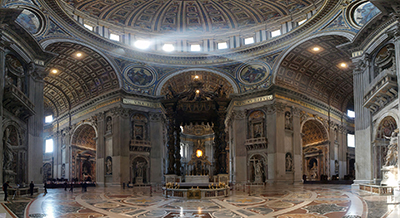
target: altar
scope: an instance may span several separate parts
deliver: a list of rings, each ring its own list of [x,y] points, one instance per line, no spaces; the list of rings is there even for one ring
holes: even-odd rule
[[[184,178],[186,178],[185,182],[188,183],[209,183],[209,176],[207,175],[196,175],[192,176],[188,175]]]

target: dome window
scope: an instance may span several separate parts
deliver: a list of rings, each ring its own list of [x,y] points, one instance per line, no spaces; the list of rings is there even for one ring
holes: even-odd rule
[[[162,48],[163,50],[167,52],[171,52],[175,50],[175,48],[173,44],[164,44]]]
[[[134,46],[137,48],[142,49],[148,49],[150,47],[151,43],[150,41],[146,40],[138,40],[134,42]]]
[[[109,36],[109,40],[110,39],[114,41],[120,41],[120,36],[116,34],[112,34],[112,32]]]
[[[228,47],[227,43],[225,42],[221,42],[217,44],[219,50],[220,49],[227,49]]]
[[[245,38],[244,41],[245,46],[246,45],[255,43],[254,42],[254,37],[248,37],[250,38]]]
[[[84,27],[90,30],[91,31],[93,31],[93,26],[87,25],[89,24],[84,24]]]
[[[299,26],[303,24],[308,20],[306,19],[304,19],[298,22],[298,24]]]
[[[192,44],[191,47],[191,51],[201,51],[201,46],[198,44]]]
[[[281,35],[281,30],[279,29],[271,32],[271,37],[273,38]]]

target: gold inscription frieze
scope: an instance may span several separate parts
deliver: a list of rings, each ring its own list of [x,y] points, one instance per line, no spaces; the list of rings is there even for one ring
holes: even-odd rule
[[[123,99],[123,104],[135,105],[147,107],[156,108],[161,108],[161,104],[159,103],[149,102],[140,100],[128,99]]]
[[[242,101],[236,101],[234,102],[234,106],[241,106],[257,103],[261,102],[270,101],[274,99],[274,96],[272,95],[266,95],[268,96],[264,96],[256,98],[246,100]]]

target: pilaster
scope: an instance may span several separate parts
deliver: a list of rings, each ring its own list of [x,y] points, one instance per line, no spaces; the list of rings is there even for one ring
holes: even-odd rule
[[[0,98],[0,102],[3,102],[4,90],[5,67],[5,46],[4,42],[0,41]],[[3,155],[0,155],[0,181],[3,181]],[[3,154],[3,140],[0,140],[0,154]],[[3,139],[3,127],[4,126],[0,125],[0,139]],[[0,104],[0,117],[3,117],[3,104]],[[1,41],[1,36],[2,36],[0,31],[0,39]]]
[[[107,182],[105,176],[105,136],[105,122],[104,124],[105,117],[105,113],[101,112],[96,114],[96,115],[92,117],[92,121],[97,125],[98,136],[96,139],[97,148],[96,149],[96,161],[97,159],[96,166],[96,179],[97,183],[101,186],[105,186]]]
[[[300,117],[301,109],[296,107],[292,107],[293,123],[293,159],[294,183],[299,182],[301,182],[302,178],[302,153],[301,132],[301,126]]]
[[[150,154],[150,182],[153,183],[161,183],[162,181],[163,170],[164,168],[162,162],[164,156],[164,151],[165,151],[164,147],[163,132],[163,117],[162,113],[150,113],[150,119],[149,128],[151,140],[151,149],[152,147]]]
[[[31,73],[30,71],[29,82],[29,98],[35,106],[35,114],[29,118],[28,123],[28,142],[29,140],[28,149],[29,154],[28,157],[28,181],[34,181],[34,183],[41,183],[42,181],[41,168],[43,164],[42,161],[37,160],[43,160],[44,146],[43,136],[44,118],[44,106],[43,93],[44,83],[43,78],[48,75],[43,66],[36,66],[32,65],[35,67]]]
[[[231,151],[236,155],[233,159],[234,180],[237,183],[245,183],[248,178],[246,178],[247,172],[247,153],[245,145],[246,137],[246,131],[247,133],[246,126],[247,126],[246,121],[246,116],[245,111],[241,110],[237,110],[232,112],[233,120],[232,125],[233,133],[232,138],[233,136],[233,145],[234,145],[231,149],[235,151]]]
[[[275,181],[278,180],[285,180],[286,178],[285,157],[285,113],[286,105],[280,102],[276,102],[275,104],[276,110],[276,125],[275,129],[276,133],[275,139],[276,137],[275,152],[275,163],[276,161],[275,168],[275,174],[276,176]]]

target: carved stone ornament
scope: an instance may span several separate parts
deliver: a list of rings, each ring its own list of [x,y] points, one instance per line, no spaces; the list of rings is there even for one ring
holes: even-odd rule
[[[235,119],[245,119],[246,117],[245,111],[233,111],[232,114]]]
[[[149,116],[151,121],[161,121],[163,119],[163,115],[160,113],[150,113]]]

